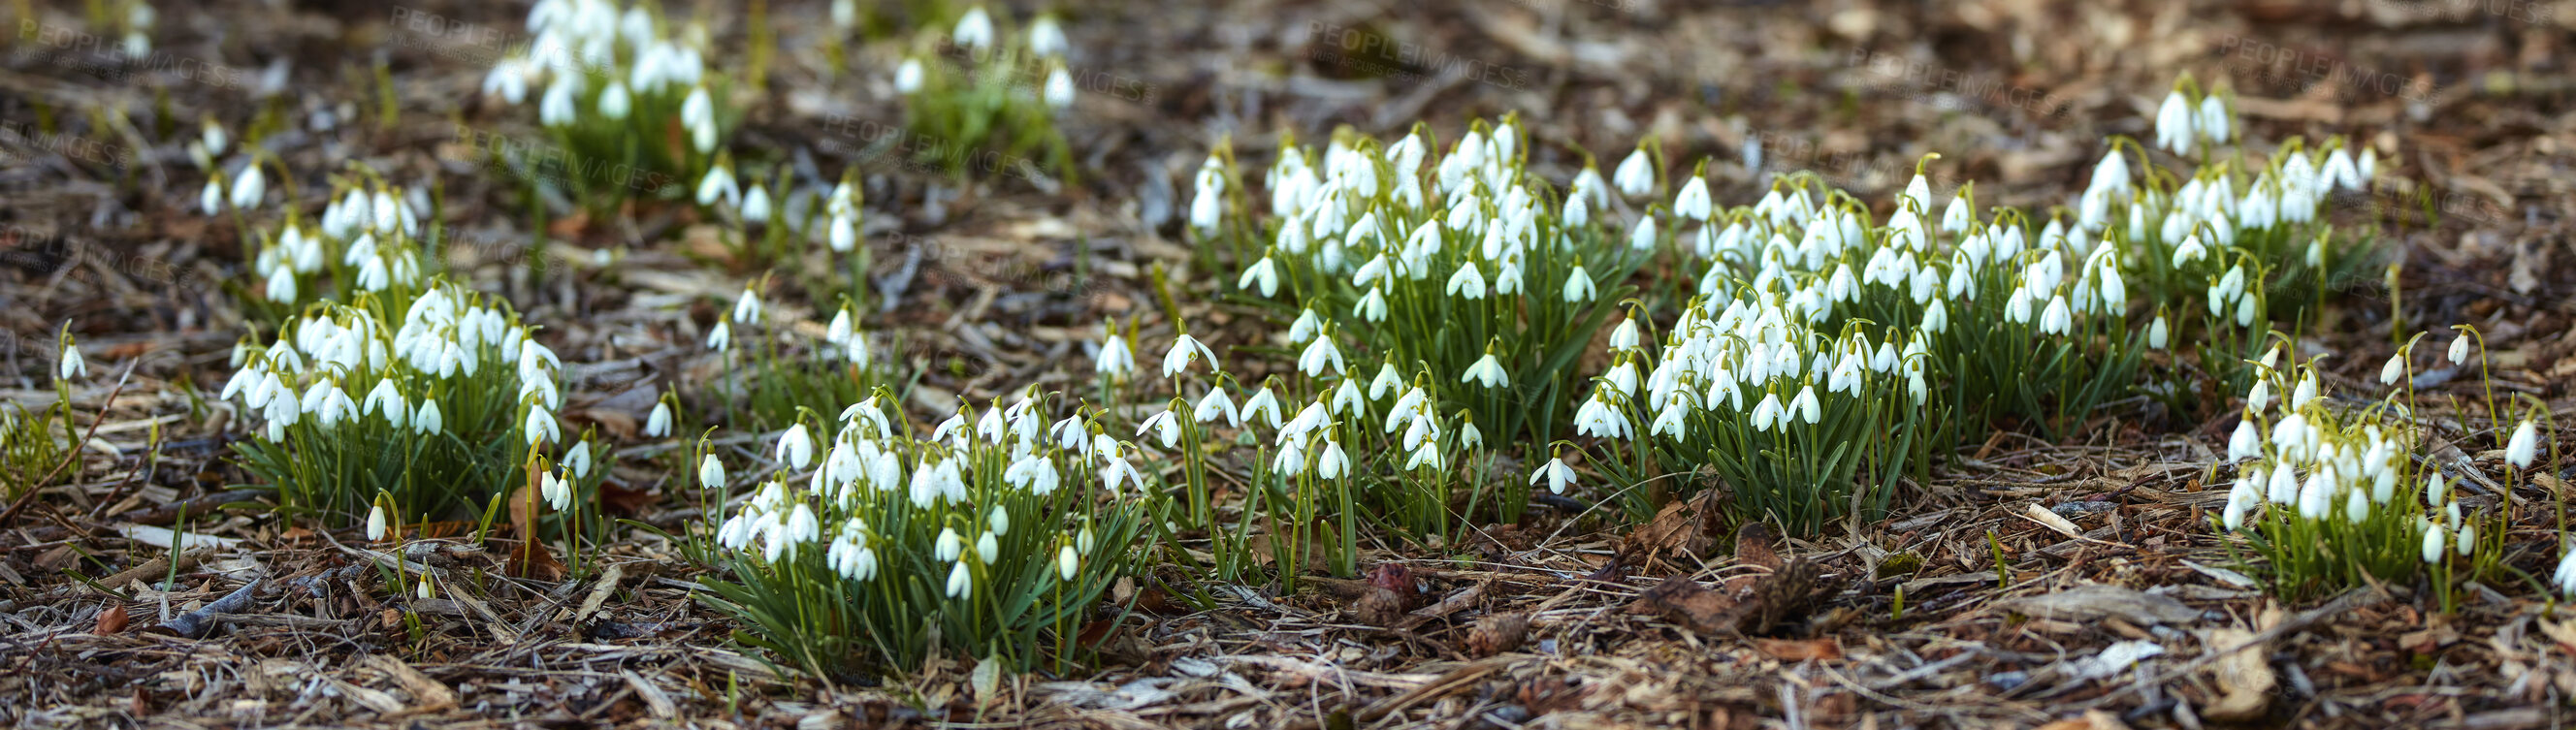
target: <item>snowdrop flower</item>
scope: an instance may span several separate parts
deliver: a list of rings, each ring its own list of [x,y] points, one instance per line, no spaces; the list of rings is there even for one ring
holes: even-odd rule
[[[722,489],[727,482],[726,472],[722,464],[714,454],[707,454],[703,458],[698,469],[697,475],[703,488],[710,489]]]
[[[1056,566],[1058,574],[1061,580],[1069,582],[1076,578],[1080,563],[1078,555],[1073,545],[1067,544],[1060,547],[1056,557]]]
[[[2260,458],[2261,439],[2252,420],[2241,420],[2231,436],[2228,449],[2228,460],[2233,461],[2249,458]]]
[[[1140,438],[1150,431],[1156,432],[1164,448],[1169,449],[1176,448],[1182,434],[1180,426],[1171,410],[1164,410],[1149,417],[1140,424],[1136,434]]]
[[[88,370],[85,359],[76,344],[66,335],[62,340],[57,369],[57,378],[65,381],[87,376]]]
[[[1319,376],[1328,369],[1338,376],[1346,371],[1346,362],[1329,333],[1324,336],[1319,337],[1300,353],[1297,364],[1300,371],[1311,377]]]
[[[2537,436],[2534,421],[2527,419],[2522,421],[2512,433],[2508,442],[2506,460],[2516,468],[2529,468],[2536,458],[2537,448]]]
[[[945,588],[947,597],[960,600],[965,600],[971,597],[973,585],[972,577],[967,567],[963,562],[959,562],[952,569],[948,577]]]
[[[548,443],[559,442],[561,438],[560,427],[552,415],[541,405],[531,405],[525,425],[526,438],[531,446],[538,444],[541,440]]]
[[[1632,230],[1630,240],[1631,249],[1641,251],[1653,249],[1659,239],[1654,218],[1650,215],[1642,217]]]
[[[2067,301],[2063,295],[2052,296],[2041,317],[2039,329],[2043,333],[2068,335],[2071,331],[2071,311]]]
[[[741,193],[737,181],[729,168],[723,164],[718,164],[710,168],[695,193],[695,199],[700,206],[709,206],[720,200],[739,208]]]
[[[1372,286],[1368,293],[1355,305],[1353,315],[1365,321],[1374,323],[1384,321],[1388,307],[1388,302],[1381,289]]]
[[[667,402],[657,402],[647,418],[642,434],[648,437],[658,438],[669,436],[672,428],[673,414]]]
[[[443,433],[443,418],[441,409],[436,401],[424,398],[418,410],[411,419],[415,433],[425,435]]]
[[[2251,481],[2241,476],[2232,488],[2222,514],[2222,523],[2228,530],[2233,531],[2240,529],[2247,514],[2253,507],[2257,498],[2254,494]]]
[[[1069,75],[1063,67],[1059,66],[1051,71],[1044,82],[1042,99],[1051,108],[1061,110],[1069,107],[1075,101],[1075,88]]]
[[[956,562],[964,551],[964,543],[962,537],[951,527],[943,527],[942,531],[936,537],[934,543],[935,555],[938,560],[944,562]]]
[[[1033,20],[1028,30],[1027,43],[1032,53],[1042,57],[1055,57],[1064,55],[1069,50],[1069,42],[1056,18],[1051,15],[1041,15]]]
[[[1568,303],[1579,303],[1591,301],[1597,296],[1597,290],[1591,277],[1579,260],[1570,273],[1564,285],[1562,292],[1564,300]]]
[[[2470,353],[2470,336],[2464,332],[2455,338],[2448,350],[2448,358],[2455,365],[2463,365]]]
[[[582,440],[567,451],[564,461],[565,466],[576,479],[587,477],[593,462],[589,440]]]
[[[1272,256],[1266,254],[1258,262],[1246,269],[1238,279],[1238,289],[1253,289],[1257,283],[1261,295],[1266,298],[1275,295],[1279,284],[1279,276],[1276,264]]]
[[[571,488],[553,472],[547,472],[541,475],[540,495],[554,511],[564,511],[571,502]]]
[[[802,470],[811,464],[813,456],[814,446],[806,426],[800,422],[785,431],[777,443],[774,453],[776,458],[789,464],[791,468]]]
[[[370,541],[382,541],[388,533],[387,518],[382,503],[380,502],[371,506],[367,522],[366,533]]]
[[[724,352],[728,351],[731,338],[730,326],[728,321],[719,319],[710,331],[705,343],[709,351]]]
[[[1652,162],[1647,156],[1645,148],[1641,145],[1618,165],[1613,174],[1613,185],[1625,196],[1632,198],[1644,195],[1653,189],[1653,175]]]
[[[989,565],[997,560],[999,551],[998,542],[993,532],[986,532],[979,536],[976,545],[976,553],[980,562]]]
[[[230,201],[234,208],[247,210],[258,207],[263,200],[265,191],[263,174],[259,166],[255,162],[245,166],[230,192]]]
[[[1675,214],[1695,220],[1706,221],[1710,219],[1712,211],[1712,203],[1708,189],[1703,178],[1693,175],[1676,195],[1673,209]]]
[[[1243,403],[1241,410],[1242,419],[1247,422],[1260,423],[1263,416],[1267,417],[1270,427],[1274,429],[1280,428],[1282,416],[1282,408],[1271,389],[1266,384]]]
[[[762,302],[753,289],[747,286],[741,294],[731,312],[732,320],[739,323],[748,324],[757,324],[761,319],[763,308]]]
[[[1122,378],[1134,372],[1136,363],[1132,353],[1129,349],[1125,338],[1118,335],[1113,320],[1095,358],[1095,372],[1115,378]]]
[[[1345,479],[1352,474],[1354,470],[1351,459],[1337,441],[1327,435],[1324,448],[1320,452],[1315,465],[1318,478],[1329,480]]]
[[[2295,410],[2314,400],[2318,394],[2318,388],[2313,372],[2303,375],[2296,384],[2288,404],[2289,408]]]
[[[1176,338],[1174,345],[1167,353],[1162,364],[1163,377],[1171,378],[1186,369],[1190,363],[1203,358],[1209,363],[1212,371],[1217,369],[1215,356],[1210,348],[1186,333],[1181,333]]]
[[[2232,138],[2231,123],[2224,101],[2215,93],[2203,97],[2199,105],[2199,118],[2196,125],[2198,132],[2204,136],[2213,144],[2224,144]]]
[[[919,59],[907,57],[898,66],[895,72],[894,82],[897,93],[909,96],[922,90],[925,75],[924,68]]]
[[[1201,423],[1209,423],[1219,416],[1223,417],[1229,427],[1240,427],[1241,418],[1235,405],[1225,394],[1221,388],[1211,388],[1209,392],[1198,402],[1193,414],[1194,419]]]
[[[2448,544],[2447,536],[2443,527],[2428,520],[2421,523],[2424,533],[2420,551],[2422,560],[2429,564],[2439,562]],[[2558,572],[2562,592],[2566,592],[2565,574],[2569,572],[2570,563],[2562,559]]]
[[[1751,424],[1757,431],[1767,431],[1774,430],[1775,426],[1786,427],[1788,420],[1788,415],[1783,408],[1776,393],[1766,393],[1764,397],[1756,406],[1751,414]]]
[[[218,173],[210,177],[200,193],[200,206],[203,213],[208,216],[215,216],[220,214],[223,204],[222,176]]]
[[[623,81],[611,80],[602,92],[597,102],[600,114],[605,118],[613,121],[625,119],[631,108],[631,94]]]
[[[1534,486],[1544,480],[1552,494],[1563,494],[1566,487],[1574,483],[1576,476],[1575,472],[1562,460],[1561,456],[1556,456],[1542,466],[1531,475],[1529,483]]]
[[[1486,293],[1486,283],[1473,261],[1462,263],[1456,272],[1448,280],[1445,287],[1445,293],[1452,296],[1458,296],[1471,300],[1482,300]]]
[[[993,23],[986,10],[980,5],[968,10],[959,20],[952,33],[952,41],[960,46],[971,50],[980,51],[994,45],[995,29]]]
[[[1509,382],[1508,373],[1489,349],[1482,358],[1470,366],[1461,379],[1460,383],[1477,382],[1488,388],[1508,387]]]
[[[2174,89],[2164,98],[2155,115],[2155,146],[2180,155],[2189,155],[2198,132],[2195,128],[2194,110],[2179,89]]]
[[[2552,582],[2562,595],[2576,598],[2576,550],[2562,546],[2562,556],[2553,575]],[[2439,549],[2427,549],[2428,556],[2435,553]],[[2428,557],[2427,562],[2433,561]]]

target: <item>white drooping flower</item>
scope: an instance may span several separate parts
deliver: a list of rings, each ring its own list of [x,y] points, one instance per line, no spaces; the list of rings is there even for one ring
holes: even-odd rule
[[[1488,351],[1485,355],[1469,367],[1461,379],[1462,383],[1479,383],[1488,388],[1508,387],[1509,383],[1508,373],[1493,353]]]
[[[1534,486],[1544,481],[1552,494],[1563,494],[1566,487],[1572,484],[1576,478],[1576,473],[1559,457],[1551,459],[1532,474],[1529,483]]]
[[[1654,182],[1654,170],[1644,147],[1641,146],[1619,164],[1613,174],[1613,184],[1624,196],[1632,198],[1642,196],[1652,191]]]
[[[673,423],[673,414],[667,402],[657,402],[649,414],[642,432],[644,436],[657,438],[670,436]]]
[[[2506,461],[2518,468],[2529,468],[2535,459],[2537,451],[2537,434],[2534,420],[2526,419],[2519,424],[2509,438],[2506,450]]]
[[[1208,362],[1212,372],[1218,370],[1218,362],[1210,348],[1187,333],[1182,333],[1176,336],[1175,342],[1162,361],[1162,373],[1164,377],[1170,378],[1187,369],[1190,363],[1203,359]]]
[[[981,5],[969,9],[959,20],[952,33],[952,41],[958,46],[975,51],[979,51],[992,47],[995,41],[995,27],[988,13]]]

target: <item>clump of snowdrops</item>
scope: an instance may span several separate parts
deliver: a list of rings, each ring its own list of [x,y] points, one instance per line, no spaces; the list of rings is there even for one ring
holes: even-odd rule
[[[843,302],[817,337],[810,324],[786,320],[766,303],[761,293],[763,281],[749,283],[708,331],[703,344],[725,362],[709,395],[714,401],[705,410],[737,425],[758,429],[782,428],[794,421],[805,404],[855,402],[882,385],[895,383],[894,364],[878,362],[871,333],[862,328],[856,308]]]
[[[1073,174],[1070,146],[1055,125],[1055,116],[1072,106],[1078,92],[1065,63],[1070,44],[1055,17],[1040,14],[1024,28],[1014,27],[979,4],[967,8],[945,27],[924,27],[894,72],[894,87],[905,99],[906,126],[913,137],[893,145],[916,162],[954,173],[1018,174],[1020,165],[1040,165],[1065,178]]]
[[[1111,585],[1141,565],[1158,501],[1134,446],[1113,436],[1086,410],[1032,389],[1008,404],[965,405],[924,435],[889,411],[894,394],[882,389],[829,419],[809,410],[780,434],[757,473],[738,493],[722,460],[709,453],[701,459],[697,479],[728,517],[695,548],[730,577],[713,583],[714,604],[745,621],[750,641],[818,674],[867,665],[909,667],[935,652],[951,652],[1020,668],[1077,662],[1088,650],[1073,641]]]
[[[659,3],[641,2],[624,6],[614,0],[541,0],[532,7],[527,24],[533,39],[524,53],[498,60],[482,82],[481,93],[514,107],[533,101],[553,149],[498,143],[489,150],[497,167],[516,171],[534,184],[554,186],[592,211],[607,211],[634,197],[677,198],[712,167],[740,118],[741,107],[731,101],[731,77],[713,65],[708,29],[701,23],[681,24],[661,16]]]
[[[75,429],[71,403],[73,383],[88,377],[88,365],[66,323],[57,338],[58,352],[52,379],[56,400],[31,411],[14,400],[0,402],[0,481],[7,485],[0,493],[0,497],[13,500],[21,496],[24,490],[44,488],[46,481],[67,468],[67,459],[74,454],[70,447],[82,437]]]
[[[285,509],[349,525],[386,494],[398,519],[442,519],[494,510],[496,500],[521,488],[559,512],[587,499],[604,472],[588,439],[568,440],[555,414],[562,406],[561,362],[506,305],[448,282],[432,278],[415,298],[361,292],[348,303],[326,302],[308,306],[267,342],[248,337],[234,349],[235,371],[218,398],[238,403],[255,436],[232,445],[247,472],[276,488]]]
[[[1478,122],[1447,148],[1426,126],[1388,145],[1343,129],[1318,153],[1289,142],[1266,174],[1267,206],[1250,204],[1230,149],[1220,148],[1198,171],[1189,222],[1209,253],[1230,254],[1242,268],[1232,281],[1239,295],[1268,305],[1287,326],[1287,340],[1315,391],[1365,379],[1372,393],[1385,393],[1393,382],[1436,398],[1404,409],[1431,412],[1499,439],[1544,442],[1560,433],[1581,350],[1632,290],[1623,283],[1647,258],[1657,239],[1625,236],[1612,219],[1609,184],[1589,168],[1563,193],[1532,172],[1516,121]],[[1506,520],[1516,521],[1527,501],[1526,484],[1505,484],[1492,504]],[[1345,371],[1343,347],[1380,362],[1378,373]]]

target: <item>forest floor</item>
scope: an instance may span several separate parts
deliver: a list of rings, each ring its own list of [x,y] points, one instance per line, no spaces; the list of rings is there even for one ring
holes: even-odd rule
[[[96,373],[71,398],[95,444],[30,498],[0,514],[0,717],[19,727],[559,726],[1624,727],[2552,727],[2568,725],[2576,684],[2576,621],[2533,582],[2476,584],[2447,615],[2421,586],[2385,585],[2288,601],[2272,597],[2209,522],[2228,490],[2203,482],[2230,424],[2177,422],[2145,403],[2116,403],[2064,441],[2007,432],[1949,455],[1882,520],[1802,540],[1733,533],[1688,503],[1643,527],[1542,509],[1520,525],[1484,525],[1465,546],[1370,546],[1361,563],[1410,573],[1402,617],[1362,617],[1367,582],[1322,580],[1294,595],[1164,570],[1123,594],[1138,611],[1099,643],[1101,664],[1069,675],[1025,674],[978,693],[960,660],[933,661],[886,680],[807,676],[732,641],[735,626],[695,598],[703,570],[650,530],[623,531],[580,580],[504,577],[499,555],[462,537],[423,541],[409,558],[494,578],[449,600],[390,597],[356,541],[223,504],[261,500],[225,445],[242,430],[200,399],[228,377],[228,352],[249,326],[232,293],[250,277],[239,234],[195,211],[203,176],[183,152],[199,118],[343,119],[331,133],[278,132],[263,144],[309,178],[274,183],[316,200],[345,160],[444,183],[451,270],[512,301],[568,362],[567,420],[627,431],[666,385],[709,377],[699,334],[754,271],[704,251],[685,207],[640,208],[628,222],[555,221],[549,250],[533,250],[522,198],[463,149],[474,135],[532,135],[533,118],[476,94],[493,53],[523,26],[524,9],[470,2],[223,1],[163,5],[151,62],[79,42],[77,8],[14,17],[0,91],[0,395],[32,409],[52,402],[53,334],[69,320]],[[1739,160],[1758,143],[1761,167],[1712,166],[1719,201],[1750,203],[1777,173],[1808,169],[1870,201],[1892,197],[1927,152],[1941,193],[1968,179],[1995,203],[2044,208],[2073,198],[2109,135],[2149,136],[2154,105],[2180,72],[2234,88],[2249,140],[2347,135],[2382,149],[2382,193],[2338,202],[2332,216],[2372,228],[2405,265],[2393,292],[2377,281],[2347,288],[2298,344],[2342,387],[2375,382],[2393,309],[2424,328],[2473,322],[2487,334],[2496,389],[2540,397],[2563,423],[2576,422],[2576,108],[2576,5],[2378,0],[1830,2],[1144,2],[1062,7],[1084,88],[1066,122],[1079,184],[1010,164],[957,177],[885,154],[879,131],[902,129],[887,47],[861,46],[840,74],[815,53],[823,3],[771,3],[780,52],[735,144],[776,150],[818,177],[865,170],[874,279],[893,305],[867,324],[903,340],[930,409],[1035,383],[1080,391],[1091,378],[1085,348],[1105,316],[1159,321],[1146,277],[1159,261],[1176,288],[1221,286],[1233,272],[1191,271],[1181,218],[1191,173],[1219,139],[1266,161],[1283,131],[1314,140],[1340,125],[1383,137],[1516,113],[1533,141],[1533,168],[1561,181],[1582,164],[1576,147],[1613,159],[1650,133],[1677,159]],[[2482,407],[2431,412],[2441,453],[2484,469],[2478,505],[2515,504],[2505,566],[2546,577],[2559,555],[2553,511],[2570,475],[2538,472],[2509,485]],[[676,531],[695,516],[673,464],[636,457],[612,474],[620,517]],[[144,630],[230,595],[256,577],[266,583],[201,639]],[[719,47],[741,48],[747,33],[735,4],[706,2]],[[1335,51],[1346,33],[1389,39],[1402,50],[1386,63]],[[1247,335],[1258,319],[1216,303],[1185,305]],[[1078,245],[1089,250],[1082,286],[1059,285]],[[2466,380],[2435,391],[2439,403],[2477,401]],[[169,526],[210,547],[173,554]]]

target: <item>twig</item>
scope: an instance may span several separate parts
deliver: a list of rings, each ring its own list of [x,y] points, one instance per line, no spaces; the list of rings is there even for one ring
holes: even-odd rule
[[[264,582],[264,578],[255,578],[242,587],[220,599],[155,627],[151,630],[165,632],[191,639],[200,638],[218,622],[218,617],[228,614],[238,614],[250,607],[255,590]]]

